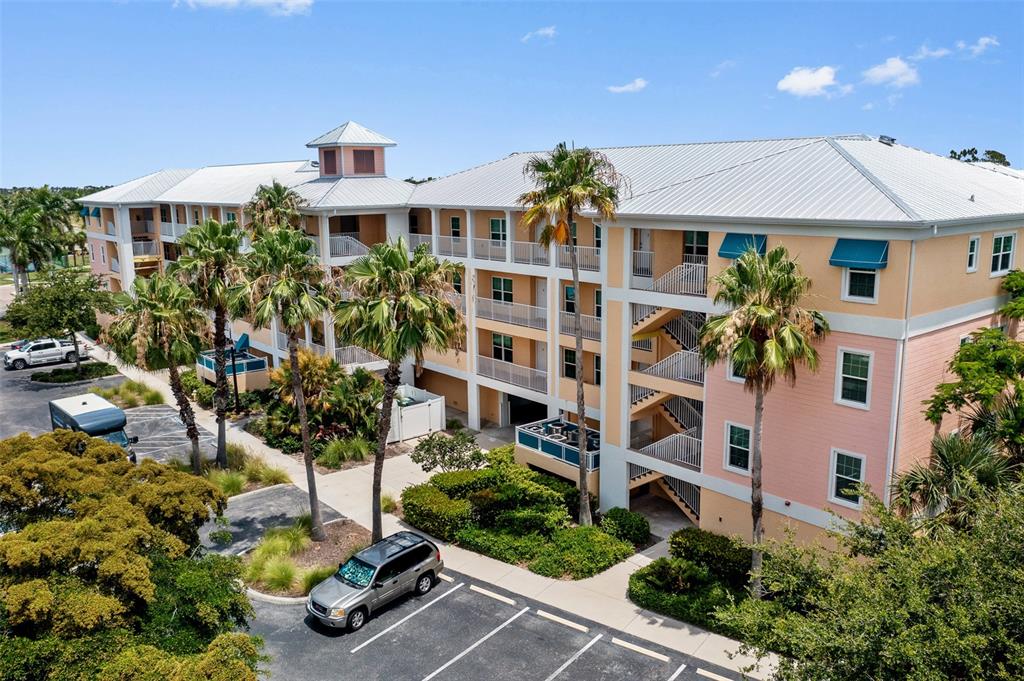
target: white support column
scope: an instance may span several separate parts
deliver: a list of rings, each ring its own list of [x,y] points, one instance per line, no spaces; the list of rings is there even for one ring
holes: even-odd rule
[[[466,303],[466,320],[467,328],[466,333],[467,371],[468,424],[471,429],[479,430],[481,425],[479,397],[479,387],[476,380],[477,368],[478,342],[475,309],[475,299],[477,291],[477,276],[476,269],[468,261],[463,278],[463,290]]]
[[[172,238],[176,240],[177,236],[177,219],[176,204],[170,204],[170,220],[171,224],[172,232],[171,231]]]
[[[201,222],[205,223],[205,222],[208,218],[208,209],[206,205],[202,205],[201,208]]]
[[[328,275],[330,275],[330,251],[329,218],[326,213],[319,215],[319,239],[321,260],[327,269]]]
[[[439,252],[440,211],[440,209],[434,208],[430,208],[431,222],[431,251],[436,257]]]
[[[274,367],[280,367],[282,359],[282,354],[286,355],[287,351],[279,348],[277,342],[279,330],[276,316],[272,317],[270,326],[271,338],[272,358]]]
[[[504,211],[505,219],[505,236],[506,258],[506,262],[510,263],[513,261],[512,242],[513,231],[511,214],[511,210]]]
[[[471,260],[475,257],[474,248],[475,235],[474,228],[473,211],[468,208],[465,210],[466,218],[464,232],[465,237],[467,240],[467,260]]]
[[[123,291],[129,291],[133,285],[135,277],[133,245],[132,241],[129,208],[118,206],[114,211],[115,234],[117,239],[118,260],[121,268],[120,277]]]
[[[409,231],[408,226],[408,212],[389,211],[385,214],[386,220],[386,236],[389,241],[397,241],[398,237],[403,237],[408,240]]]
[[[549,327],[548,332],[547,361],[548,385],[548,394],[550,398],[548,404],[548,417],[553,418],[559,415],[559,387],[561,367],[561,347],[559,342],[560,330],[560,313],[561,285],[555,269],[547,277],[547,315]]]

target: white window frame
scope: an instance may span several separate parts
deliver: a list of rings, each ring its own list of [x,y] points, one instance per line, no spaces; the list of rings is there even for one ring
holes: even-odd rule
[[[106,264],[107,260],[106,255],[106,246],[107,245],[103,244],[100,249],[101,262],[102,264]]]
[[[89,246],[90,256],[90,260],[91,262],[95,262],[95,245],[90,243]]]
[[[514,339],[508,334],[504,334],[496,332],[492,332],[492,358],[509,363],[514,363]],[[508,338],[511,342],[507,348],[503,342],[499,344],[498,340],[499,338],[503,339]],[[495,350],[500,347],[502,358],[494,358]],[[505,359],[505,350],[508,350],[509,359]]]
[[[732,358],[731,353],[728,360],[725,364],[726,366],[726,379],[729,381],[740,384],[745,385],[746,379],[738,377],[734,374],[733,367]]]
[[[575,349],[562,347],[561,366],[561,377],[575,381],[579,371],[579,364],[576,357],[576,353]],[[567,376],[566,367],[571,365],[574,369],[574,376]],[[573,362],[568,362],[567,357],[567,353],[573,353]]]
[[[601,355],[595,353],[594,358],[594,384],[600,386],[601,384],[602,373],[601,372]]]
[[[603,310],[603,298],[602,289],[598,288],[595,291],[595,295],[594,316],[598,318],[598,319],[602,318]]]
[[[226,215],[226,222],[237,222],[237,214],[233,211],[225,211]]]
[[[456,293],[463,294],[463,281],[461,272],[457,272],[453,275],[453,279],[452,286]]]
[[[866,479],[866,468],[867,458],[865,455],[834,447],[830,451],[830,460],[828,480],[828,502],[853,509],[861,509],[863,504],[863,496],[859,497],[859,501],[855,503],[837,496],[835,494],[834,484],[836,476],[837,454],[859,459],[861,463],[860,472],[862,477],[858,482],[863,484]]]
[[[490,240],[505,243],[507,243],[508,239],[507,222],[505,218],[490,218],[489,223],[489,228]],[[495,222],[498,222],[499,231],[495,233]],[[495,238],[496,233],[500,237],[496,240]]]
[[[880,280],[878,270],[869,270],[862,268],[843,268],[841,300],[848,302],[862,303],[867,304],[877,304]],[[851,269],[861,272],[872,272],[875,278],[874,297],[866,297],[849,295],[849,282]]]
[[[193,209],[193,211],[194,225],[198,225],[201,224],[200,212],[201,211],[197,209]]]
[[[723,466],[725,470],[741,475],[750,476],[750,472],[749,468],[752,460],[753,436],[753,432],[751,427],[737,422],[725,421],[724,427]],[[732,427],[744,429],[748,432],[750,445],[748,451],[748,468],[744,469],[731,465],[729,459],[731,443],[730,438],[730,430]]]
[[[602,226],[599,224],[594,224],[594,244],[595,248],[600,249],[602,246]]]
[[[564,284],[562,292],[562,312],[574,313],[577,305],[579,304],[579,296],[573,284]],[[572,299],[571,301],[574,306],[571,310],[567,307],[570,300],[568,293],[570,289],[573,291]]]
[[[514,299],[514,285],[511,277],[492,276],[492,300],[507,303],[512,303]],[[506,282],[509,287],[507,291],[505,289]],[[506,294],[508,295],[508,300],[504,299]],[[495,297],[496,294],[500,294],[501,297]],[[500,287],[496,287],[497,283]]]
[[[969,238],[968,245],[968,255],[966,273],[973,273],[978,271],[978,263],[980,259],[980,243],[981,239],[980,235],[973,235]]]
[[[862,349],[839,346],[837,350],[834,395],[834,402],[840,405],[865,410],[870,410],[871,397],[873,384],[874,352]],[[867,356],[869,361],[866,392],[866,403],[861,403],[842,399],[842,367],[843,353],[849,353]]]
[[[1015,256],[1017,241],[1017,233],[1013,231],[1009,232],[1002,232],[994,234],[992,238],[992,252],[990,258],[990,278],[1001,277],[1005,275],[1014,268]],[[1011,240],[1011,247],[1009,251],[1009,258],[1008,267],[1004,270],[991,270],[991,260],[996,257],[995,248],[995,240],[999,238],[1004,238],[1008,236]]]
[[[456,216],[454,215],[449,217],[450,236],[454,238],[461,238],[461,216]]]

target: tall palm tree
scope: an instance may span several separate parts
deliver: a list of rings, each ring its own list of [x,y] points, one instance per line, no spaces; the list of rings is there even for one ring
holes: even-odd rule
[[[298,352],[299,332],[306,324],[322,318],[329,302],[325,294],[326,275],[317,257],[310,253],[311,243],[300,231],[282,226],[264,233],[262,237],[254,242],[252,251],[243,258],[244,285],[234,299],[241,309],[245,310],[256,328],[268,328],[276,318],[286,335],[290,367],[300,367]],[[309,495],[312,526],[311,537],[317,541],[323,541],[325,535],[316,486],[307,409],[300,372],[291,370],[292,388],[299,419],[303,453]]]
[[[828,324],[820,312],[803,308],[799,305],[812,284],[782,245],[762,256],[752,248],[739,256],[734,265],[725,269],[712,280],[717,287],[714,302],[728,305],[732,311],[708,318],[700,331],[700,350],[703,360],[709,365],[731,360],[737,373],[745,375],[745,389],[754,393],[754,412],[750,468],[753,553],[752,562],[752,595],[758,599],[763,595],[760,573],[763,557],[760,547],[763,537],[762,444],[764,397],[781,377],[792,385],[796,380],[797,366],[804,365],[814,372],[818,367],[819,355],[813,344],[829,332]]]
[[[215,372],[215,408],[218,426],[216,464],[222,468],[227,467],[226,437],[226,416],[228,401],[228,384],[226,368],[227,329],[231,291],[241,283],[241,259],[242,231],[234,221],[223,224],[209,218],[205,223],[191,228],[178,239],[178,246],[184,252],[169,270],[182,282],[192,289],[203,307],[214,311],[214,333],[213,337]]]
[[[18,192],[5,198],[0,203],[0,246],[8,250],[14,276],[15,293],[20,293],[29,285],[28,268],[34,265],[37,270],[47,267],[63,250],[63,234],[55,227],[61,221],[50,213],[53,209],[49,191],[42,189]]]
[[[610,221],[614,219],[623,180],[606,156],[589,148],[571,149],[562,141],[549,154],[534,156],[527,162],[524,171],[537,187],[521,195],[518,201],[525,209],[520,223],[529,229],[545,224],[538,241],[546,247],[555,244],[568,247],[574,290],[579,298],[580,283],[577,251],[572,226],[574,220],[581,210],[589,209],[596,212],[603,220]],[[581,433],[585,432],[584,365],[581,306],[577,303],[574,307],[577,404],[577,416]],[[591,525],[591,519],[587,473],[586,438],[581,435],[579,439],[579,521],[581,525]]]
[[[134,281],[131,293],[119,293],[115,302],[121,311],[111,323],[106,333],[106,338],[122,361],[149,371],[167,368],[169,377],[169,382],[192,448],[192,469],[197,475],[202,473],[198,430],[193,409],[181,382],[179,366],[195,364],[201,339],[207,332],[208,321],[194,293],[170,276],[163,274],[155,274],[149,277],[137,277]]]
[[[389,363],[384,375],[384,390],[378,422],[372,493],[372,541],[382,539],[382,521],[380,499],[383,466],[394,396],[401,380],[401,363],[412,356],[419,365],[427,348],[443,351],[460,346],[465,332],[460,309],[452,304],[453,282],[459,267],[448,260],[440,261],[422,248],[417,248],[410,261],[404,237],[395,242],[375,244],[367,255],[358,259],[345,270],[342,284],[352,296],[343,296],[335,305],[335,317],[340,336],[380,356]]]
[[[245,205],[244,210],[250,221],[248,226],[256,237],[283,226],[297,226],[301,216],[300,209],[306,204],[306,200],[294,190],[275,180],[269,185],[259,185],[252,199]]]
[[[982,435],[971,436],[959,433],[946,435],[940,434],[932,439],[930,460],[926,463],[918,463],[898,476],[894,487],[892,506],[907,515],[919,515],[923,521],[922,526],[927,532],[943,525],[962,527],[969,519],[971,502],[979,496],[1011,483],[1017,478],[1017,468],[1007,456],[1002,453],[994,440]]]
[[[968,432],[976,437],[985,437],[996,442],[1017,466],[1024,466],[1024,398],[1018,390],[1015,388],[1000,395],[990,407],[980,404],[972,406],[966,415]]]

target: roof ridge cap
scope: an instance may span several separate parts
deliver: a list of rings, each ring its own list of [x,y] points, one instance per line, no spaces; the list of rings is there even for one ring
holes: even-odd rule
[[[880,192],[912,220],[922,222],[923,218],[882,181],[865,167],[851,154],[840,145],[834,138],[826,137],[825,141],[848,163],[853,167]]]

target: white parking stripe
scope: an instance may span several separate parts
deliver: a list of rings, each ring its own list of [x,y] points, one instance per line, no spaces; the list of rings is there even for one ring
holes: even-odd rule
[[[686,668],[686,663],[680,665],[680,667],[669,677],[667,681],[675,681],[681,674]]]
[[[714,673],[699,668],[695,670],[697,674],[716,681],[730,681],[730,679]]]
[[[612,638],[612,643],[633,651],[643,654],[666,663],[670,661],[670,658],[664,655],[617,638]]]
[[[602,634],[599,634],[592,639],[582,648],[578,651],[549,676],[544,681],[552,681],[582,655],[602,637]]]
[[[509,605],[514,605],[515,601],[511,599],[475,585],[471,585],[469,590],[471,590]]]
[[[424,610],[428,608],[457,590],[462,587],[465,583],[459,583],[408,615],[389,627],[375,635],[350,651],[353,654],[382,636],[388,633]]]
[[[542,610],[537,610],[537,615],[571,628],[585,633],[589,632],[589,628],[585,626],[560,617]]]
[[[429,681],[493,636],[509,625],[515,620],[527,612],[531,608],[525,607],[516,614],[492,630],[463,651],[423,679],[423,681]]]

